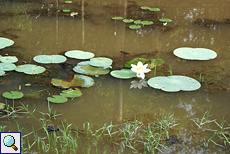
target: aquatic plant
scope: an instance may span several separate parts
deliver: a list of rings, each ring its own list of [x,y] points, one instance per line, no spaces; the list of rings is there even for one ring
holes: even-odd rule
[[[4,97],[8,99],[19,99],[23,97],[25,95],[21,92],[17,91],[12,91],[8,92],[5,92],[1,95]]]
[[[63,90],[60,94],[61,96],[73,98],[78,97],[80,97],[82,94],[81,90],[77,88],[73,89]]]
[[[131,23],[135,21],[132,19],[123,19],[123,22],[126,23]]]
[[[184,91],[193,91],[199,89],[201,86],[201,84],[196,80],[192,78],[185,76],[175,75],[171,75],[173,76],[161,76],[150,78],[147,83],[148,83],[149,86],[153,88],[162,90],[166,92],[177,92],[181,90]]]
[[[139,61],[143,63],[144,64],[146,64],[148,61],[148,59],[142,58],[135,58],[125,63],[124,67],[127,68],[132,68],[131,64],[137,65],[137,64]]]
[[[157,12],[161,10],[158,8],[150,8],[147,10]]]
[[[139,25],[130,25],[129,28],[132,29],[140,29],[142,27]]]
[[[141,24],[142,21],[140,20],[135,20],[134,23],[137,24]]]
[[[94,57],[94,53],[90,52],[87,52],[79,50],[69,50],[71,51],[67,51],[65,54],[65,56],[70,57],[68,58],[72,58],[84,60],[89,59]]]
[[[0,63],[0,76],[3,76],[5,73],[5,71],[11,71],[15,70],[16,66],[15,64],[9,63]]]
[[[149,10],[151,8],[147,6],[141,6],[140,8],[143,10]]]
[[[71,11],[69,9],[65,9],[61,11],[65,13],[67,13]]]
[[[210,49],[204,48],[197,48],[185,47],[182,47],[175,49],[173,52],[174,55],[180,58],[190,60],[208,60],[213,59],[217,57],[217,53],[214,51]]]
[[[44,67],[35,65],[33,64],[25,64],[23,65],[18,65],[15,69],[15,71],[20,72],[22,72],[26,74],[31,75],[43,73],[46,69]]]
[[[123,17],[119,16],[116,16],[111,18],[114,20],[123,20]]]
[[[144,64],[140,61],[136,64],[138,65],[131,64],[132,68],[131,69],[133,72],[137,73],[137,77],[140,78],[144,79],[145,77],[145,73],[147,73],[151,71],[150,69],[147,69],[148,64],[142,65]]]
[[[53,63],[62,63],[66,61],[68,59],[64,56],[60,55],[38,55],[34,57],[33,60],[38,63],[48,64]]]
[[[159,21],[167,23],[170,22],[172,22],[172,20],[168,18],[160,18]]]
[[[3,63],[16,63],[18,60],[19,59],[15,56],[1,56],[0,54],[0,61]]]
[[[96,67],[101,67],[105,69],[107,68],[111,68],[111,67],[113,60],[109,58],[103,57],[97,57],[95,58],[91,58],[89,62],[89,65]]]
[[[73,2],[71,1],[65,1],[66,4],[71,4]]]
[[[123,69],[119,70],[114,70],[110,72],[110,75],[116,78],[123,79],[128,79],[136,77],[136,73],[129,69]]]
[[[60,95],[52,95],[52,97],[48,97],[47,99],[49,102],[56,103],[64,103],[68,101],[69,100],[65,97]]]
[[[152,25],[154,23],[151,21],[142,21],[141,24],[144,25]]]
[[[5,48],[13,45],[14,43],[14,41],[10,39],[2,37],[0,37],[0,49],[4,49]]]

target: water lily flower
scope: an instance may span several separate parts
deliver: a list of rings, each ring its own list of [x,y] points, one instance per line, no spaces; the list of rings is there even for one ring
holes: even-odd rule
[[[150,69],[147,69],[148,64],[142,65],[144,64],[140,61],[136,64],[138,65],[131,64],[132,68],[131,69],[132,71],[137,73],[137,77],[140,78],[144,79],[145,77],[145,73],[147,73],[151,71]]]
[[[132,83],[131,84],[130,89],[135,88],[143,89],[141,88],[144,87],[148,87],[147,82],[145,79],[141,79],[139,82],[135,80],[130,82]]]

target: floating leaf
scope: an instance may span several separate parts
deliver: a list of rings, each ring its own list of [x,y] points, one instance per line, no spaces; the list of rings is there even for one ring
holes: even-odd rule
[[[123,69],[119,70],[114,70],[110,72],[111,76],[116,77],[114,78],[125,79],[129,79],[135,77],[136,77],[136,73],[129,69]]]
[[[129,28],[132,29],[140,29],[142,27],[139,25],[130,25]]]
[[[66,4],[71,4],[73,2],[71,1],[65,1]]]
[[[19,99],[23,97],[25,95],[21,92],[17,91],[12,91],[8,92],[5,92],[1,95],[4,97],[8,99]]]
[[[65,56],[69,57],[70,58],[81,59],[81,60],[85,59],[89,59],[94,57],[94,53],[90,52],[87,52],[79,50],[69,50],[71,51],[67,51],[65,54]]]
[[[15,68],[15,71],[20,72],[24,72],[22,73],[28,74],[30,75],[43,73],[46,69],[44,67],[35,65],[33,64],[23,64],[25,65],[20,65]]]
[[[0,76],[1,76],[5,75],[5,71],[1,70],[0,71]]]
[[[139,7],[143,10],[147,10],[151,8],[147,6],[146,6],[143,6]]]
[[[108,68],[112,65],[113,60],[109,58],[103,57],[96,57],[98,58],[94,58],[90,59],[89,64],[90,65],[95,67],[99,67]]]
[[[167,18],[162,18],[160,19],[159,20],[159,21],[164,22],[172,22],[172,20]]]
[[[18,61],[18,58],[15,56],[0,56],[0,61],[3,63],[14,63]]]
[[[4,103],[0,103],[0,111],[4,110],[6,106]]]
[[[1,37],[0,38],[0,49],[1,49],[5,48],[14,44],[14,41],[7,38]]]
[[[63,9],[65,10],[61,10],[65,13],[67,13],[71,11],[67,9]]]
[[[81,90],[77,88],[74,89],[76,90],[70,89],[61,91],[63,92],[59,94],[62,96],[67,97],[70,98],[68,97],[72,98],[76,97],[80,97],[82,94]]]
[[[88,87],[86,88],[93,86],[95,83],[93,78],[83,75],[74,75],[74,79],[79,79],[83,80],[83,85],[82,83],[81,87]]]
[[[177,92],[181,90],[184,91],[193,91],[199,89],[201,86],[201,84],[196,80],[192,78],[184,76],[174,75],[172,76],[162,76],[154,77],[148,80],[148,85],[156,89],[160,89],[167,92]]]
[[[33,60],[38,63],[48,64],[51,63],[62,63],[66,61],[68,59],[64,56],[60,55],[38,55],[34,57]]]
[[[142,21],[141,24],[144,25],[152,25],[154,23],[151,21]]]
[[[158,8],[149,8],[149,11],[152,11],[157,12],[161,10]]]
[[[123,19],[123,22],[126,23],[131,23],[135,21],[132,19]]]
[[[124,67],[127,68],[132,68],[131,64],[138,65],[136,64],[140,61],[144,64],[146,64],[148,61],[148,59],[142,58],[135,58],[125,63]]]
[[[141,24],[143,22],[140,20],[135,20],[134,23],[137,24]]]
[[[81,62],[77,64],[78,65],[74,67],[73,70],[77,73],[88,75],[104,75],[109,73],[109,69],[107,67],[106,69],[99,67],[94,67],[89,65],[89,61],[83,61],[85,62]]]
[[[111,18],[114,20],[123,20],[123,17],[117,16]]]
[[[173,51],[173,54],[178,57],[183,59],[194,60],[208,60],[213,59],[217,57],[217,53],[214,51],[209,49],[203,48],[196,48],[184,47],[180,47],[182,48],[178,48]]]
[[[58,95],[52,95],[52,97],[48,97],[47,99],[49,102],[56,103],[64,103],[68,101],[68,99],[66,97]]]
[[[0,71],[11,71],[15,70],[16,66],[15,64],[9,63],[0,63]]]

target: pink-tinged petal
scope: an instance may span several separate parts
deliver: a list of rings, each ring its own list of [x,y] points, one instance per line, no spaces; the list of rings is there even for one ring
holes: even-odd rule
[[[137,64],[137,67],[143,67],[143,65],[141,61],[140,60]]]

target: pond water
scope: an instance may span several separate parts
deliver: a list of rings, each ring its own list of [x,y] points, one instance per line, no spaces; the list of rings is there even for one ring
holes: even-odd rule
[[[150,88],[130,89],[132,79],[126,80],[115,79],[108,74],[94,79],[96,83],[92,88],[82,88],[83,97],[76,98],[63,104],[50,104],[53,110],[62,115],[56,120],[51,122],[57,126],[61,126],[61,121],[65,121],[76,127],[82,128],[83,123],[88,122],[92,125],[92,129],[97,129],[105,123],[119,123],[128,119],[134,119],[135,117],[162,113],[166,115],[174,113],[174,117],[179,125],[175,127],[177,131],[176,136],[182,138],[183,144],[174,144],[164,153],[230,153],[229,145],[222,147],[210,143],[208,147],[203,146],[204,139],[208,139],[214,133],[200,130],[191,119],[201,118],[205,112],[211,108],[210,115],[220,124],[223,118],[230,123],[230,69],[229,65],[230,53],[230,8],[230,0],[206,0],[200,1],[188,0],[184,1],[178,0],[162,0],[158,1],[146,0],[129,1],[125,0],[87,0],[79,1],[66,5],[63,0],[42,0],[36,1],[22,0],[16,1],[8,0],[0,2],[0,37],[10,38],[16,42],[13,46],[0,50],[0,55],[16,55],[19,59],[16,65],[27,63],[37,64],[33,60],[34,56],[42,54],[63,54],[67,51],[76,49],[93,52],[97,56],[109,57],[114,60],[113,69],[120,69],[127,61],[137,57],[141,57],[150,59],[159,58],[165,61],[164,65],[157,67],[156,76],[170,75],[170,70],[173,75],[185,75],[201,81],[201,87],[198,91],[186,92],[168,93]],[[15,72],[10,72],[0,78],[0,93],[7,91],[18,90],[20,85],[22,91],[26,96],[20,101],[28,105],[31,110],[35,109],[42,112],[47,112],[47,96],[60,93],[60,89],[54,87],[50,84],[51,78],[62,78],[67,79],[72,78],[74,73],[72,69],[80,60],[69,59],[65,64],[42,65],[51,70],[44,74],[31,76]],[[217,58],[209,61],[190,61],[177,58],[172,54],[173,50],[180,47],[199,47],[212,49],[218,54]],[[110,20],[115,16],[121,16],[125,18],[133,18],[143,20],[155,20],[160,17],[170,18],[174,21],[165,26],[146,26],[138,30],[132,30],[122,21]],[[31,131],[33,126],[36,130],[42,126],[31,118],[26,121],[22,118],[16,118],[19,126]],[[140,9],[140,6],[158,7],[162,11],[155,13],[150,13]],[[6,126],[6,130],[16,131],[13,120],[7,122],[3,120],[0,124]],[[74,12],[80,12],[73,18],[56,10],[69,9]],[[148,79],[153,76],[153,71],[147,75]],[[5,102],[4,98],[0,96],[0,102]],[[83,145],[82,149],[87,149],[87,145]],[[217,130],[216,125],[209,124]],[[129,53],[124,55],[121,51]],[[25,86],[29,82],[31,86]],[[228,136],[230,132],[227,128]],[[99,150],[104,148],[99,146]]]

